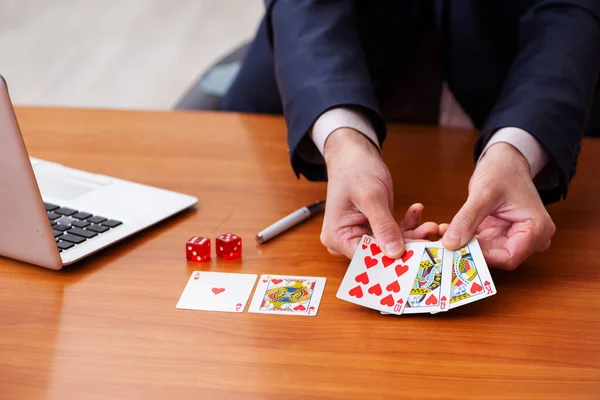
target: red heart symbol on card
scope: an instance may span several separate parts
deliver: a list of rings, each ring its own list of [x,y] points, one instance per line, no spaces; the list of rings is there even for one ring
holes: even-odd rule
[[[472,295],[473,294],[479,293],[482,289],[481,285],[475,282],[471,287],[470,291]]]
[[[375,256],[380,253],[381,253],[381,250],[379,246],[374,243],[370,245],[370,249],[373,256]]]
[[[284,281],[281,279],[272,279],[272,283],[276,285]]]
[[[445,302],[447,300],[446,296],[443,296],[440,300],[443,302]]]
[[[396,280],[393,281],[393,282],[386,286],[386,290],[389,291],[394,292],[396,293],[400,291],[400,285],[398,281]]]
[[[239,311],[240,307],[241,309],[242,304],[241,303],[237,303],[239,304],[236,304],[236,311]]]
[[[367,269],[371,268],[377,264],[378,263],[377,259],[366,256],[364,259],[365,267],[366,265]]]
[[[362,249],[364,250],[368,247],[367,244],[362,244]]]
[[[484,286],[490,286],[490,282],[486,280],[484,283]]]
[[[268,279],[263,279],[262,282],[264,282],[264,283],[268,282]]]
[[[386,257],[388,256],[383,256],[382,258],[382,262],[385,268],[394,263],[396,260],[392,258]]]
[[[314,306],[310,306],[308,310],[309,310],[308,313],[309,314],[313,313],[315,310]]]
[[[407,265],[397,265],[395,268],[396,275],[399,277],[408,271],[408,269],[409,269]]]
[[[378,296],[382,294],[382,289],[380,285],[378,284],[375,285],[368,289],[368,293],[377,295]]]
[[[369,279],[367,274],[368,273],[364,272],[355,277],[355,280],[356,282],[365,284],[365,285],[369,283]]]
[[[225,288],[212,288],[211,291],[216,295],[217,295],[225,291]]]
[[[306,310],[306,307],[303,305],[301,304],[293,308],[293,310],[298,311],[302,311]]]
[[[380,300],[380,304],[383,305],[388,306],[390,307],[394,305],[394,299],[392,295],[389,295],[384,298]]]
[[[403,299],[401,298],[397,301],[397,305],[398,304],[402,305],[403,303]]]
[[[433,294],[432,295],[428,297],[425,303],[427,304],[425,305],[434,305],[438,303],[438,301],[437,297]]]
[[[361,287],[359,286],[357,286],[349,291],[349,295],[352,297],[362,298],[363,296],[363,292]]]
[[[412,257],[414,253],[413,250],[407,250],[409,251],[405,251],[401,258],[403,262],[405,262]]]

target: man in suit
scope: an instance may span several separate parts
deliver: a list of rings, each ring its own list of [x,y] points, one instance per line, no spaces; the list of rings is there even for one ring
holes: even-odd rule
[[[582,134],[587,126],[600,70],[600,2],[593,0],[382,0],[376,1],[346,0],[280,0],[267,2],[267,13],[238,75],[223,102],[223,109],[249,112],[284,113],[288,128],[289,150],[294,171],[312,180],[328,180],[327,204],[321,239],[331,252],[351,257],[361,236],[371,230],[388,256],[399,257],[404,250],[403,230],[411,231],[412,238],[431,234],[432,224],[419,226],[421,206],[412,206],[400,227],[392,217],[392,183],[388,169],[380,158],[380,148],[386,136],[385,120],[425,123],[440,123],[440,108],[452,94],[481,133],[474,148],[475,169],[469,185],[468,198],[449,225],[440,225],[444,245],[452,250],[461,247],[476,233],[490,265],[512,270],[533,253],[547,249],[556,228],[544,206],[565,196],[575,172]]]

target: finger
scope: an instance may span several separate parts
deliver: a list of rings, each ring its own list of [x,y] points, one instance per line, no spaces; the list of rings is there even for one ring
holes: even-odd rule
[[[537,247],[536,233],[535,234],[532,230],[520,232],[508,238],[502,247],[488,248],[486,260],[490,266],[510,271],[514,270],[532,254],[534,253]]]
[[[404,244],[401,231],[399,226],[394,219],[387,199],[382,196],[372,196],[362,205],[362,211],[368,220],[374,235],[386,256],[393,258],[398,258],[404,253]]]
[[[355,226],[342,227],[333,232],[326,231],[324,230],[321,235],[321,241],[330,253],[337,256],[343,255],[350,259],[352,258],[354,254],[362,236],[369,233],[366,227],[354,225]]]
[[[489,215],[493,212],[496,206],[494,197],[484,196],[469,196],[467,200],[463,206],[454,217],[446,231],[443,238],[443,246],[451,250],[455,250],[463,246],[469,242],[475,233],[480,223]]]
[[[406,231],[410,231],[416,229],[420,224],[421,219],[424,207],[421,203],[416,203],[411,205],[407,211],[404,220],[400,224],[400,228],[402,232]]]
[[[411,231],[406,231],[403,233],[405,238],[413,240],[424,240],[432,236],[437,235],[439,231],[439,226],[434,222],[426,222],[415,229]]]
[[[449,226],[449,224],[447,223],[443,223],[439,225],[439,234],[440,236],[444,236]]]
[[[542,252],[547,251],[551,244],[551,240],[550,239],[543,243],[536,249],[536,252]]]

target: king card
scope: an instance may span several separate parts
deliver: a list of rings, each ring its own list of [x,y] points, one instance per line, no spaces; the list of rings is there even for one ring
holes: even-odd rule
[[[495,287],[477,239],[473,238],[467,245],[460,249],[453,252],[453,257],[450,280],[448,284],[450,300],[450,309],[474,302],[496,294],[496,289]]]
[[[248,312],[255,313],[306,316],[314,316],[317,314],[327,278],[317,277],[307,277],[272,275],[262,275],[260,279]]]

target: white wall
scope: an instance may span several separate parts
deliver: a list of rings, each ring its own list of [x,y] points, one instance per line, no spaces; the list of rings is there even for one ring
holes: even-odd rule
[[[264,10],[263,0],[0,0],[0,73],[7,79],[14,103],[24,105],[159,109],[169,109],[198,75],[221,56],[242,42],[252,37]]]

